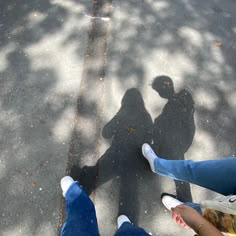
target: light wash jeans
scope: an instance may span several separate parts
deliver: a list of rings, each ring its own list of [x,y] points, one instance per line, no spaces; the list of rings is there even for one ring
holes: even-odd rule
[[[99,236],[99,233],[97,221],[94,205],[88,196],[80,186],[78,182],[74,182],[70,187],[67,192],[65,197],[66,201],[66,221],[63,226],[61,232],[61,236]],[[130,235],[137,236],[145,236],[149,235],[141,228],[135,226],[129,223],[123,223],[121,227],[116,232],[115,236],[126,236]]]
[[[170,178],[176,180],[187,182],[201,186],[214,191],[221,194],[225,195],[236,194],[236,158],[232,157],[219,160],[210,160],[204,161],[194,162],[190,160],[169,160],[158,158],[156,158],[154,162],[155,172],[160,175],[169,177]],[[193,203],[184,203],[196,209],[201,213],[201,209],[199,204]]]

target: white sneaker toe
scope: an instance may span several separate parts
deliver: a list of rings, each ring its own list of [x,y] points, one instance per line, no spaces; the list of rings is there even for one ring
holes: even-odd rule
[[[161,199],[164,206],[170,211],[171,211],[171,208],[174,208],[179,205],[183,204],[185,204],[174,197],[170,195],[166,194],[164,194]]]
[[[128,217],[124,215],[120,215],[117,220],[118,230],[120,228],[123,223],[127,222],[131,223],[131,222]]]
[[[62,178],[61,181],[61,188],[63,193],[62,193],[65,198],[66,193],[72,184],[75,182],[72,177],[68,176],[66,176]]]
[[[151,170],[155,173],[154,161],[157,157],[158,158],[149,144],[145,143],[142,146],[142,153],[145,158],[146,158],[149,163]]]

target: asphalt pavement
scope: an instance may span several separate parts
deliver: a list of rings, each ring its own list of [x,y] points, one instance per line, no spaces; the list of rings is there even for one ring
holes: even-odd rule
[[[183,229],[171,219],[171,214],[165,210],[160,201],[161,192],[169,192],[177,195],[184,201],[192,200],[196,202],[213,197],[215,193],[197,186],[176,183],[172,180],[153,174],[141,153],[142,142],[152,143],[154,150],[170,159],[202,160],[217,159],[236,155],[235,143],[236,139],[236,85],[235,81],[236,69],[236,6],[233,0],[196,1],[112,0],[83,1],[71,0],[41,0],[31,1],[1,0],[0,5],[0,120],[0,146],[1,150],[0,167],[0,231],[3,236],[22,235],[57,235],[64,218],[64,205],[59,183],[64,175],[69,174],[80,182],[89,194],[95,205],[101,235],[108,236],[113,235],[116,229],[116,219],[119,214],[127,214],[134,223],[144,228],[153,235],[192,235],[192,231]],[[167,75],[173,83],[176,94],[181,95],[184,90],[188,92],[188,98],[183,111],[177,104],[171,104],[154,90],[151,85],[155,76]],[[155,142],[156,135],[163,140],[161,144]]]

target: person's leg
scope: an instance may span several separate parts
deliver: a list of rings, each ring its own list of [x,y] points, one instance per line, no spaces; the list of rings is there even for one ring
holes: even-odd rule
[[[143,150],[143,154],[149,162],[152,171],[160,175],[169,177],[176,180],[188,182],[207,188],[222,194],[227,195],[235,193],[236,189],[236,158],[227,158],[220,160],[211,160],[205,161],[195,162],[188,160],[167,160],[157,157],[151,148],[148,144],[144,144],[142,148]]]
[[[131,236],[129,235],[136,236],[145,236],[149,235],[144,229],[137,227],[128,222],[124,222],[121,226],[117,231],[114,236]]]
[[[90,236],[99,236],[99,234],[96,216],[94,205],[86,193],[82,189],[77,182],[73,182],[65,194],[66,204],[66,220],[62,228],[61,232],[61,236],[75,236],[79,235]]]
[[[175,180],[174,180],[176,188],[176,193],[177,199],[178,199],[183,202],[192,202],[192,198],[190,184],[186,182]]]
[[[173,179],[192,183],[212,190],[225,195],[233,194],[236,189],[236,158],[228,158],[220,160],[214,160],[195,162],[188,160],[167,160],[159,158],[156,158],[154,162],[155,171],[160,175],[169,177]]]
[[[117,220],[118,229],[114,236],[131,236],[129,235],[138,236],[145,236],[150,235],[146,233],[144,229],[137,227],[132,224],[131,223],[129,219],[126,215],[120,215]]]

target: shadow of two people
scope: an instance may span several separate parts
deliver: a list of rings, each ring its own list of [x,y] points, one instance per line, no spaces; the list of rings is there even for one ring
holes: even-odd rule
[[[157,91],[161,97],[168,99],[167,103],[164,107],[162,113],[155,119],[154,126],[150,115],[146,109],[144,103],[141,93],[136,88],[128,89],[122,99],[121,106],[117,114],[104,127],[102,133],[103,137],[107,139],[112,139],[111,145],[98,161],[95,166],[84,166],[81,170],[79,176],[75,176],[72,172],[72,177],[79,180],[85,191],[89,194],[99,186],[115,177],[119,177],[121,185],[117,186],[120,190],[119,203],[119,213],[126,214],[136,223],[138,201],[137,187],[142,188],[146,188],[158,177],[152,173],[148,164],[142,156],[141,149],[143,143],[153,143],[153,148],[161,157],[169,159],[184,159],[184,154],[188,149],[192,142],[195,129],[193,113],[194,113],[194,103],[191,95],[187,90],[183,90],[178,93],[174,93],[174,88],[172,80],[166,76],[160,76],[155,78],[152,85],[153,89]],[[191,201],[191,194],[189,184],[179,182],[175,180],[178,199],[185,201]],[[151,194],[153,199],[157,199],[159,195],[159,188],[157,185]],[[150,191],[146,194],[150,195]]]

